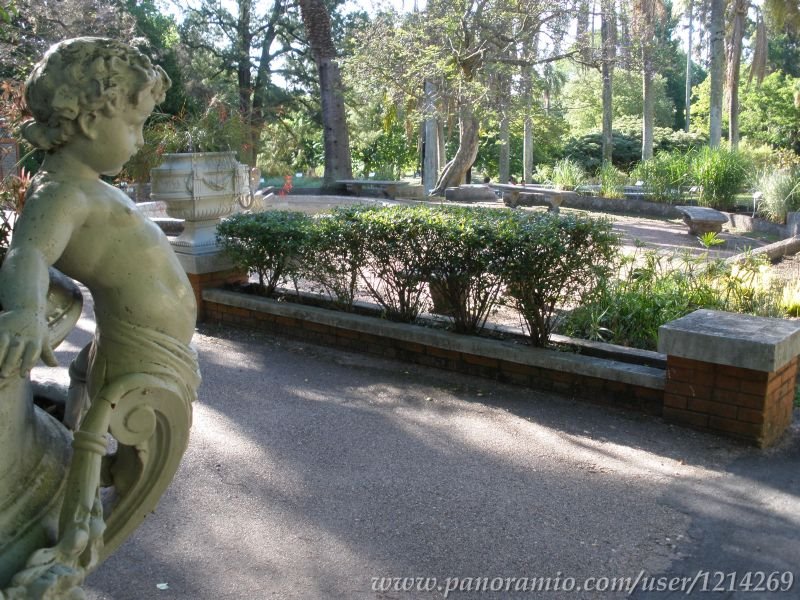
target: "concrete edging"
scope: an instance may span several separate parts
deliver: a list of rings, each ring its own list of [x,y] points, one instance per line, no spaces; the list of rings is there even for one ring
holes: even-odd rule
[[[202,292],[203,300],[244,309],[312,322],[317,324],[395,339],[399,341],[427,345],[435,348],[494,359],[581,376],[597,378],[662,391],[665,385],[665,371],[661,369],[594,357],[525,346],[511,342],[464,335],[412,325],[391,322],[380,319],[286,302],[219,289],[207,289]]]

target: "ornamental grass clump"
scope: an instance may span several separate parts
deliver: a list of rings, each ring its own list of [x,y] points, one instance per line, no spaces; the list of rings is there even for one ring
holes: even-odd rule
[[[569,158],[565,158],[555,162],[550,175],[552,182],[556,189],[567,190],[572,190],[584,183],[586,180],[586,173],[581,165],[575,160]]]
[[[534,346],[546,346],[557,320],[559,308],[591,302],[600,285],[611,274],[611,266],[618,251],[618,240],[609,221],[577,216],[564,216],[548,214],[519,215],[506,240],[509,256],[503,268],[503,276],[511,303],[520,313]]]
[[[306,248],[309,243],[312,219],[303,213],[288,211],[267,211],[254,214],[237,214],[223,221],[217,228],[217,239],[226,255],[232,259],[236,267],[256,274],[262,294],[268,296],[274,294],[278,284],[299,274],[301,262],[298,258],[307,252]]]
[[[695,153],[691,160],[691,177],[694,184],[698,186],[700,191],[698,201],[698,205],[723,210],[731,208],[735,205],[735,197],[745,186],[748,176],[749,163],[744,154],[722,148],[711,148],[705,147]]]
[[[593,299],[578,306],[562,322],[560,331],[568,335],[645,349],[656,349],[660,326],[702,308],[769,316],[780,316],[779,295],[766,276],[767,259],[749,254],[735,265],[720,259],[709,259],[708,254],[693,256],[687,253],[664,255],[652,250],[623,257],[617,266],[617,276],[601,286]]]
[[[624,188],[629,176],[609,162],[605,162],[597,174],[600,186],[600,196],[607,198],[619,199],[624,198]]]
[[[682,201],[682,188],[691,185],[690,172],[693,152],[674,151],[657,153],[653,158],[638,163],[632,173],[632,179],[643,181],[645,192],[649,195],[648,199],[656,202],[677,203]]]
[[[790,170],[786,169],[765,173],[758,181],[757,188],[762,194],[762,198],[758,208],[759,212],[772,221],[778,223],[786,223],[787,212],[797,211],[800,206],[800,169]]]

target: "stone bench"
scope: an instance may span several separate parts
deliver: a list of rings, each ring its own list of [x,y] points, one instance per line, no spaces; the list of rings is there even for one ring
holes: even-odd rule
[[[360,196],[368,189],[375,190],[379,195],[390,199],[394,199],[398,197],[400,191],[408,187],[409,183],[405,181],[377,180],[364,179],[362,180],[353,179],[351,180],[336,180],[337,184],[345,187],[348,192],[356,196]]]
[[[445,193],[446,200],[454,202],[463,202],[467,203],[476,202],[490,202],[497,201],[497,196],[488,185],[480,184],[469,184],[456,187],[446,188]]]
[[[686,206],[678,206],[674,207],[683,215],[683,220],[689,228],[689,234],[697,236],[710,232],[717,233],[721,232],[723,224],[728,223],[728,217],[724,214],[714,209],[706,207]]]
[[[522,205],[526,205],[526,198],[531,201],[528,205],[536,205],[539,200],[549,207],[549,212],[559,213],[560,206],[565,198],[578,196],[575,192],[571,191],[559,190],[547,187],[530,185],[502,184],[489,184],[489,186],[503,193],[503,199],[505,204],[512,208]]]

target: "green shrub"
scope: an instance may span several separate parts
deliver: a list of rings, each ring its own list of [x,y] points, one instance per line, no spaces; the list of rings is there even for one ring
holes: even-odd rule
[[[594,174],[602,165],[602,134],[598,132],[593,132],[585,135],[567,140],[564,149],[564,155],[579,163],[586,172]],[[641,141],[630,135],[616,131],[612,133],[613,146],[613,164],[622,170],[629,171],[641,157]]]
[[[698,149],[708,143],[707,136],[694,132],[686,132],[682,130],[674,130],[668,127],[653,127],[654,152],[657,156],[661,152],[680,152],[685,153],[691,150]],[[614,118],[613,124],[614,130],[631,137],[635,139],[639,152],[639,158],[641,154],[642,120],[640,116],[627,115]]]
[[[632,173],[632,178],[643,182],[645,190],[653,201],[660,202],[674,203],[682,201],[682,188],[691,183],[690,175],[693,152],[676,152],[657,153],[652,159],[640,162],[634,169]]]
[[[586,174],[581,165],[577,162],[569,158],[565,158],[557,161],[553,166],[551,173],[551,180],[557,189],[574,189],[583,183],[586,179]]]
[[[583,303],[589,302],[601,281],[609,275],[611,262],[617,251],[617,237],[613,234],[610,222],[578,216],[564,216],[548,214],[520,215],[503,242],[509,257],[503,269],[503,276],[511,302],[520,313],[527,327],[533,346],[545,346],[556,321],[557,309],[576,301]]]
[[[338,207],[329,215],[322,215],[316,219],[309,233],[309,240],[302,258],[304,276],[321,286],[343,310],[351,311],[358,289],[358,285],[367,261],[367,246],[363,238],[363,227],[358,215],[365,208],[357,207]]]
[[[640,160],[642,147],[641,132],[642,127],[641,118],[624,116],[614,118],[612,138],[613,142],[613,165],[629,173]],[[602,167],[602,134],[598,130],[576,138],[569,139],[565,145],[564,154],[581,164],[586,171],[592,173]],[[657,126],[654,130],[654,152],[656,156],[664,152],[687,152],[701,147],[707,143],[707,136],[695,133],[687,133]]]
[[[363,281],[369,294],[383,308],[388,319],[403,322],[413,322],[426,307],[426,291],[431,272],[430,255],[432,232],[431,220],[435,218],[431,207],[421,206],[410,207],[394,206],[383,208],[371,208],[354,213],[363,241],[367,248],[366,265]]]
[[[507,256],[505,240],[514,232],[516,219],[513,212],[496,210],[448,207],[439,211],[437,218],[431,220],[432,230],[430,254],[431,275],[429,285],[436,313],[440,309],[453,320],[454,330],[460,333],[475,333],[483,327],[491,309],[495,306],[503,286],[502,272]]]
[[[765,215],[768,219],[778,223],[786,223],[787,212],[796,211],[800,208],[800,171],[780,170],[766,173],[762,176],[757,185],[757,189],[763,194],[759,208],[759,212]]]
[[[309,242],[311,218],[303,213],[288,211],[267,211],[255,214],[237,214],[223,221],[217,228],[217,239],[224,251],[233,261],[237,267],[257,274],[262,293],[268,296],[273,294],[278,284],[299,272],[300,262],[298,258],[303,255]]]
[[[735,203],[735,195],[742,190],[747,180],[749,165],[745,156],[737,152],[721,148],[713,149],[706,147],[699,150],[691,159],[691,173],[692,181],[701,188],[698,203],[702,206],[706,206],[722,210],[733,207]]]
[[[607,282],[592,301],[584,303],[563,320],[561,330],[565,334],[646,349],[656,349],[659,326],[702,308],[772,316],[780,315],[779,299],[774,290],[767,285],[762,273],[766,267],[765,259],[749,256],[741,264],[733,265],[721,259],[708,261],[708,255],[693,257],[686,254],[663,255],[651,250],[640,256],[627,256],[620,261],[617,278]]]

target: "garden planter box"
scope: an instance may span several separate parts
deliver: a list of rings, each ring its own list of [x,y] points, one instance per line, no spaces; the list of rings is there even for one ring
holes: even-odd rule
[[[587,401],[659,415],[662,408],[665,371],[659,368],[547,349],[535,348],[515,342],[452,333],[448,331],[415,325],[392,322],[377,318],[270,299],[222,289],[212,289],[203,291],[204,312],[207,321],[234,325],[341,348],[479,376],[559,393]],[[656,353],[643,353],[649,357]]]

